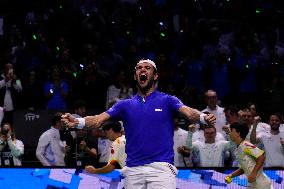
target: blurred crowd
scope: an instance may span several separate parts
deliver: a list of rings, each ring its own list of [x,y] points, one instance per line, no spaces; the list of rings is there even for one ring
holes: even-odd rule
[[[227,142],[223,127],[229,123],[230,115],[246,119],[246,113],[251,113],[249,125],[253,125],[254,117],[261,116],[263,122],[267,122],[265,133],[270,133],[271,116],[278,112],[279,125],[281,124],[284,107],[284,61],[284,35],[282,1],[278,0],[271,1],[219,0],[195,0],[187,1],[155,0],[151,1],[135,0],[34,0],[19,1],[14,0],[7,4],[9,12],[2,8],[0,38],[0,63],[3,69],[2,84],[0,80],[0,117],[3,123],[13,124],[13,111],[21,109],[43,109],[62,112],[75,109],[74,101],[84,100],[86,110],[105,110],[118,100],[131,97],[137,91],[132,81],[134,67],[140,58],[150,58],[156,62],[159,74],[159,89],[180,98],[188,106],[201,110],[208,106],[205,112],[215,111],[217,117],[216,136]],[[185,154],[189,150],[181,146],[194,147],[194,133],[191,142],[182,143],[178,151]],[[228,151],[225,163],[231,166],[234,158]],[[237,112],[237,115],[226,114],[226,110],[232,105],[237,105],[235,109],[229,111]],[[257,116],[249,105],[249,103],[259,110]],[[104,141],[94,141],[93,147],[101,143],[107,145]],[[210,96],[216,97],[212,106],[210,104]],[[185,161],[191,165],[195,161]],[[215,107],[226,107],[224,110]],[[203,127],[198,125],[195,130]],[[15,7],[11,4],[19,3]],[[101,136],[97,132],[94,136]],[[186,131],[185,141],[188,136]]]

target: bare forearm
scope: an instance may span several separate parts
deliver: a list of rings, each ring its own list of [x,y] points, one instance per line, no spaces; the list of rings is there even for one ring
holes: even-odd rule
[[[201,112],[196,109],[191,108],[187,106],[182,106],[179,110],[179,112],[183,114],[185,116],[186,116],[187,119],[194,121],[199,121]]]
[[[256,133],[256,129],[257,125],[255,124],[253,124],[253,128],[250,136],[250,142],[254,144],[258,143],[257,142]]]
[[[99,127],[106,121],[110,118],[109,114],[108,114],[105,112],[104,112],[100,114],[95,116],[90,116],[84,117],[85,121],[85,126],[89,127],[93,127],[92,126],[97,128]]]
[[[241,175],[245,172],[240,168],[238,169],[231,174],[232,179],[233,178]]]
[[[262,154],[261,156],[256,159],[256,163],[253,170],[252,169],[252,173],[257,174],[259,170],[261,170],[263,166],[265,159],[265,154]]]
[[[107,164],[107,165],[101,168],[95,169],[93,173],[97,174],[101,174],[108,173],[114,170],[115,168],[115,166],[111,164]]]

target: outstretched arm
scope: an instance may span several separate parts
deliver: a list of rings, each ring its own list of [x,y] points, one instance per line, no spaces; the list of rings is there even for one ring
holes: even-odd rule
[[[179,108],[179,112],[185,116],[186,118],[195,122],[197,122],[199,121],[204,124],[215,125],[216,119],[214,115],[212,114],[205,114],[197,110],[184,105],[183,106]]]
[[[114,170],[115,168],[115,166],[111,164],[109,164],[105,165],[106,166],[100,168],[96,168],[92,166],[86,166],[85,169],[87,172],[94,174],[101,174],[108,173]]]
[[[89,116],[82,118],[77,118],[73,117],[70,113],[67,113],[62,116],[62,120],[66,126],[67,125],[69,127],[76,127],[80,129],[86,126],[87,127],[99,127],[106,121],[110,118],[110,115],[108,113],[104,112],[98,115],[93,116]]]
[[[241,175],[245,172],[240,168],[238,169],[232,173],[226,176],[225,178],[225,182],[228,184],[232,182],[232,178],[233,178]]]

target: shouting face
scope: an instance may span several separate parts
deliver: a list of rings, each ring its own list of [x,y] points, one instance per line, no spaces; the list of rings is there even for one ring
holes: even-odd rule
[[[136,71],[135,72],[134,78],[137,82],[138,88],[143,91],[147,91],[148,90],[155,85],[155,81],[157,81],[158,77],[158,75],[153,65],[147,62],[148,61],[142,62],[140,60],[140,62],[135,68]]]

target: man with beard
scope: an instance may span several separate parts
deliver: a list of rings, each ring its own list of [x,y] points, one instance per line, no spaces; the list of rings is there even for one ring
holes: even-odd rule
[[[98,115],[81,118],[75,118],[69,113],[65,114],[62,119],[67,126],[81,128],[85,126],[90,127],[90,126],[99,127],[103,123],[111,118],[120,121],[124,123],[126,141],[126,152],[127,156],[126,165],[122,170],[125,180],[125,189],[138,189],[147,188],[158,189],[165,188],[176,189],[176,178],[177,170],[173,165],[174,154],[173,147],[174,123],[174,116],[178,113],[180,113],[190,120],[199,121],[204,124],[214,125],[216,118],[211,114],[203,114],[197,110],[184,105],[179,99],[173,96],[160,92],[156,89],[158,80],[158,74],[156,65],[152,60],[146,59],[142,59],[136,64],[134,78],[137,82],[138,94],[129,99],[122,100],[113,105],[110,109]]]
[[[281,116],[279,113],[275,113],[270,116],[269,122],[270,128],[270,132],[262,132],[257,135],[256,132],[256,124],[254,124],[253,129],[251,135],[251,142],[254,143],[261,143],[263,144],[266,155],[265,167],[283,167],[284,169],[284,133],[279,131],[279,129],[281,121]]]

